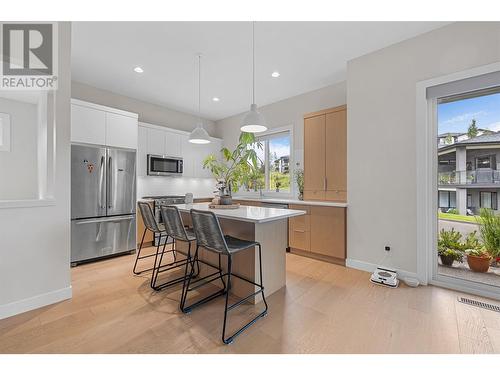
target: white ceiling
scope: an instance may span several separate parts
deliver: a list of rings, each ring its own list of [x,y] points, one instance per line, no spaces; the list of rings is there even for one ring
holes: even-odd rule
[[[212,120],[218,120],[247,110],[251,101],[251,22],[74,22],[72,30],[72,74],[74,80],[134,98],[191,113],[197,113],[196,53],[202,53],[202,116]],[[341,81],[346,79],[346,61],[442,26],[444,22],[256,22],[256,101],[259,106],[271,103]],[[141,66],[145,72],[139,75],[133,71],[134,66]],[[275,69],[281,73],[280,78],[272,78],[271,74]],[[219,103],[211,101],[214,96],[221,98]]]

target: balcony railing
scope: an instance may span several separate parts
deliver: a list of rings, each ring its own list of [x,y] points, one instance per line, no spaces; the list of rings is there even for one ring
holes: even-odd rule
[[[455,185],[494,184],[500,184],[500,171],[496,170],[472,170],[470,171],[462,171],[442,172],[438,173],[438,185]]]

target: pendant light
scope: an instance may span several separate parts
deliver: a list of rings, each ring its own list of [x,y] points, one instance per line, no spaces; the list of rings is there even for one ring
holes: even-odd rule
[[[199,121],[196,127],[191,133],[189,137],[189,142],[196,144],[207,144],[211,142],[210,137],[206,131],[203,127],[202,119],[201,114],[201,54],[198,54],[198,109],[198,113]]]
[[[251,133],[258,133],[266,131],[267,129],[266,123],[264,117],[261,113],[257,111],[257,106],[255,103],[255,20],[252,24],[252,74],[253,78],[252,87],[252,103],[250,107],[250,111],[244,116],[242,125],[240,129],[241,131]]]

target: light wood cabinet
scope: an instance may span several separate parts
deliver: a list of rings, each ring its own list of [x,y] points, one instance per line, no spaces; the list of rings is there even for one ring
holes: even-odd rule
[[[342,207],[295,205],[290,205],[288,208],[306,211],[306,215],[295,217],[289,219],[289,246],[292,252],[341,264],[345,264],[346,252],[346,220],[345,215],[346,209]]]
[[[311,250],[310,247],[310,206],[296,205],[289,205],[289,209],[303,210],[307,212],[307,214],[301,216],[289,218],[289,247],[292,248],[297,249],[308,252]]]
[[[304,116],[304,198],[311,200],[347,201],[347,129],[346,106],[342,106],[310,114]]]
[[[260,206],[262,205],[261,202],[257,201],[249,200],[235,199],[237,200],[233,200],[233,203],[239,203],[240,205],[249,206]]]
[[[311,209],[311,251],[318,254],[339,259],[346,259],[345,235],[346,231],[345,222],[345,208],[333,207],[313,206]]]

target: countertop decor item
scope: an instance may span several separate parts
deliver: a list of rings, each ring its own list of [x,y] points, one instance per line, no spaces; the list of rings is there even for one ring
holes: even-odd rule
[[[238,209],[240,206],[240,204],[238,203],[234,204],[221,204],[223,205],[210,204],[209,207],[211,209]]]

